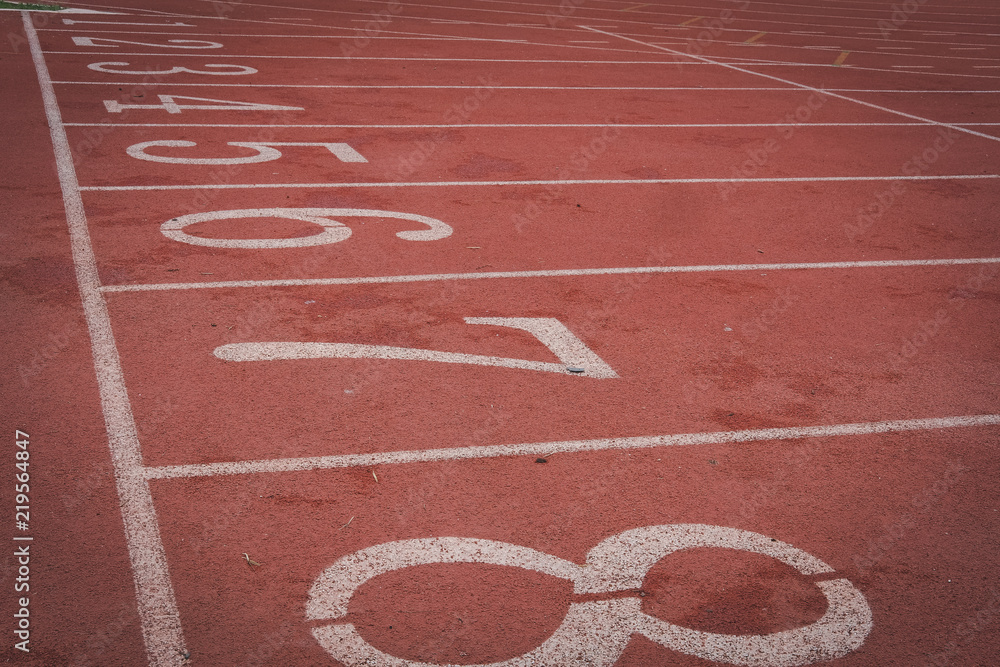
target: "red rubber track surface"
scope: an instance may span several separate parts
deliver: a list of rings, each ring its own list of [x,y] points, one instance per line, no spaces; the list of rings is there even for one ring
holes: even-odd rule
[[[547,0],[310,1],[101,0],[73,5],[114,14],[0,13],[4,100],[0,290],[3,428],[9,468],[0,488],[11,546],[2,562],[1,660],[12,665],[474,665],[516,660],[551,641],[577,609],[633,604],[650,617],[703,634],[659,643],[635,628],[615,654],[590,616],[565,652],[535,665],[677,665],[986,666],[1000,657],[1000,503],[997,496],[1000,149],[1000,13],[983,0],[956,3]],[[653,562],[633,584],[587,592],[580,582],[599,568],[595,547],[628,530],[683,524],[801,550],[830,571],[783,563],[738,541],[683,548]],[[555,319],[615,376],[602,378],[523,328],[465,318]],[[799,659],[788,636],[839,609],[821,591],[829,581],[845,582],[861,599]],[[419,358],[355,358],[332,346],[319,358],[261,359],[259,343],[392,347]],[[335,209],[342,242],[289,248],[247,246],[316,235],[316,222],[285,218],[282,209]],[[444,562],[463,538],[533,549],[518,566],[497,564],[479,552],[464,562]],[[16,432],[30,434],[30,528],[15,517]],[[713,660],[703,646],[772,636],[767,648]],[[196,221],[171,236],[169,226],[184,216],[250,209],[264,213]],[[427,224],[393,214],[439,220],[451,233],[428,241],[406,237]],[[346,616],[314,608],[337,585],[347,589]],[[572,581],[539,570],[546,557],[582,566]],[[353,625],[360,643],[330,648],[323,632]],[[637,562],[643,544],[611,548],[616,568]],[[444,353],[499,359],[509,366],[440,362]],[[360,583],[345,564],[361,562],[384,572]],[[346,144],[365,161],[343,161],[326,145]],[[240,164],[271,143],[279,158]],[[29,643],[13,631],[29,609]]]

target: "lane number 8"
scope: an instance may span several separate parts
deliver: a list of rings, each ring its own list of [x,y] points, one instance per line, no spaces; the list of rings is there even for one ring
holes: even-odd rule
[[[639,589],[649,569],[665,556],[682,549],[701,547],[728,548],[774,557],[808,576],[834,572],[826,563],[790,545],[750,531],[700,524],[644,526],[608,537],[590,550],[583,566],[530,548],[497,541],[452,537],[414,539],[380,544],[345,556],[322,572],[311,588],[305,614],[310,621],[330,620],[334,623],[313,628],[313,636],[336,659],[349,667],[376,665],[383,667],[433,667],[384,653],[365,641],[352,624],[343,621],[350,599],[361,584],[384,573],[420,565],[440,563],[481,563],[524,568],[570,580],[577,594],[611,593]],[[528,667],[534,665],[558,665],[562,667],[611,667],[623,653],[634,632],[669,649],[711,661],[754,667],[794,667],[839,658],[861,647],[872,628],[872,613],[863,594],[844,577],[815,582],[829,604],[824,616],[812,624],[792,630],[762,635],[723,635],[673,625],[643,612],[638,596],[572,603],[561,625],[544,643],[525,655],[492,664],[488,667]]]

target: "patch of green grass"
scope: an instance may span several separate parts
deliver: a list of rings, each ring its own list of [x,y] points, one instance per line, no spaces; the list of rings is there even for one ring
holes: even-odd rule
[[[36,4],[29,3],[9,2],[5,0],[0,0],[0,9],[38,10],[47,11],[56,11],[61,10],[64,8],[58,5]]]

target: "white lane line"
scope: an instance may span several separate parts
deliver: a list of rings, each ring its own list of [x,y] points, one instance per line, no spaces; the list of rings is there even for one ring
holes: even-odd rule
[[[83,186],[79,190],[90,192],[197,190],[213,190],[315,188],[444,187],[566,185],[640,185],[738,183],[856,182],[885,181],[983,180],[1000,178],[1000,174],[969,174],[965,175],[926,175],[799,177],[721,178],[618,179],[576,179],[493,181],[393,182],[290,183],[202,184],[178,185],[109,186]],[[1000,138],[982,134],[980,135],[1000,142]]]
[[[854,123],[712,123],[678,124],[577,123],[547,124],[386,124],[368,125],[294,124],[210,124],[126,123],[66,123],[65,126],[80,127],[174,127],[184,128],[203,127],[226,128],[316,128],[365,129],[468,128],[616,128],[656,129],[671,128],[679,129],[688,128],[718,128],[821,127],[933,127],[927,123],[910,122]],[[996,125],[1000,123],[959,123],[967,126]]]
[[[326,285],[361,285],[495,279],[519,279],[627,275],[720,272],[761,272],[785,270],[813,270],[944,266],[1000,264],[1000,257],[908,260],[872,260],[793,263],[656,266],[568,269],[428,274],[363,277],[284,279],[118,285],[106,285],[101,288],[103,292],[141,292],[192,289],[255,288]]]
[[[205,83],[185,83],[163,82],[162,84],[154,83],[143,83],[144,88],[159,85],[175,87],[182,86],[260,88],[303,88],[334,89],[372,89],[377,90],[390,89],[482,89],[486,83],[475,85],[425,85],[403,84],[380,85],[374,84],[280,84],[239,83],[235,84]],[[799,92],[797,88],[789,87],[749,88],[662,87],[646,86],[566,86],[494,85],[490,82],[489,87],[493,89],[534,90],[582,90],[605,91],[637,90],[654,91],[709,91],[713,90],[736,91],[776,91]],[[53,81],[58,85],[134,86],[137,82],[69,81]]]
[[[934,67],[930,65],[891,65],[892,68],[899,69],[931,69]]]
[[[847,25],[835,24],[815,25],[815,15],[807,15],[812,19],[808,22],[798,21],[782,21],[770,19],[755,19],[755,21],[772,24],[830,28],[835,29],[840,28],[853,30],[859,27],[855,25]],[[238,19],[205,15],[195,15],[181,14],[174,12],[157,12],[153,10],[142,10],[153,14],[167,15],[178,18],[224,20],[233,22],[248,23],[259,23],[272,24],[268,21],[244,19]],[[371,14],[358,11],[298,8],[299,11],[310,11],[334,14],[359,15],[366,18],[353,20],[367,21],[371,20]],[[633,21],[625,20],[618,18],[619,22],[631,24],[640,27],[649,27],[663,29],[680,29],[675,26],[654,26],[649,24],[648,20],[639,20]],[[540,17],[540,24],[529,24],[533,28],[550,31],[554,28],[548,23],[550,16],[546,14],[531,14]],[[476,21],[470,21],[469,23],[480,25],[507,27],[507,23]],[[408,7],[431,7],[455,11],[455,6],[419,5],[408,3]],[[421,20],[428,21],[437,19],[411,15],[403,17],[408,20]],[[495,10],[472,10],[468,8],[463,8],[472,11],[485,11],[496,13],[524,15],[526,12],[499,12]],[[985,33],[961,33],[978,37],[991,37],[996,35]],[[612,29],[618,29],[617,25],[602,24],[596,27]],[[276,9],[282,9],[282,7],[273,5],[253,5],[257,6],[265,6]],[[929,21],[911,20],[911,23],[926,23]],[[602,21],[611,19],[592,18],[591,21]],[[202,2],[213,3],[218,0],[199,0]],[[785,12],[767,12],[786,16]],[[102,7],[102,5],[92,3],[88,6]],[[871,33],[880,36],[882,33]],[[958,25],[967,25],[962,22]],[[687,30],[691,27],[681,29]]]
[[[81,28],[74,29],[58,28],[51,28],[39,30],[56,34],[77,34],[83,31],[90,35],[97,34],[129,35],[184,36],[209,36],[217,38],[256,38],[317,39],[353,40],[359,37],[356,32],[345,29],[345,34],[325,35],[277,34],[245,34],[212,32],[148,31],[100,30]],[[505,39],[474,37],[391,31],[392,34],[365,36],[365,39],[376,40],[408,39],[516,43],[521,44],[529,42],[522,39],[511,40]],[[610,43],[607,39],[597,43]]]
[[[142,87],[149,88],[159,85],[174,87],[194,86],[199,87],[279,88],[384,90],[407,89],[452,89],[459,90],[468,89],[477,90],[482,88],[487,84],[431,85],[399,84],[384,85],[372,84],[314,84],[206,83],[175,83],[171,82],[155,83],[143,82]],[[630,86],[569,86],[495,85],[489,84],[490,89],[501,90],[557,90],[602,91],[696,91],[700,92],[717,91],[762,92],[799,92],[800,89],[792,87],[726,87]],[[998,94],[1000,90],[941,90],[889,89],[848,89],[826,88],[825,91],[873,93],[966,94],[972,93],[983,94]],[[53,85],[118,86],[135,86],[137,82],[72,81],[53,81]],[[755,63],[760,61],[748,61]]]
[[[880,123],[739,123],[695,124],[615,124],[595,123],[559,124],[426,124],[335,125],[323,124],[208,124],[124,123],[65,123],[69,127],[156,127],[189,128],[205,127],[218,128],[325,128],[354,129],[408,129],[431,128],[603,128],[611,127],[644,129],[642,128],[728,128],[753,127],[931,127],[928,123],[906,122],[886,122]],[[998,122],[961,122],[956,124],[973,127],[1000,125]]]
[[[581,25],[583,29],[654,48],[685,58],[691,58],[701,62],[768,79],[824,95],[828,95],[840,99],[885,112],[932,124],[993,141],[1000,142],[1000,138],[957,125],[935,121],[930,119],[900,111],[833,92],[778,77],[710,59],[702,56],[690,54],[660,46],[655,46],[643,41]]]
[[[467,447],[277,459],[147,467],[145,471],[146,480],[248,474],[275,473],[328,469],[519,456],[534,456],[561,453],[574,453],[628,449],[746,443],[766,441],[850,436],[1000,425],[1000,414],[950,417],[869,422],[801,427],[787,427],[733,431],[631,437]]]
[[[798,92],[798,88],[788,86],[782,87],[718,87],[696,86],[566,86],[512,85],[491,85],[491,89],[532,90],[585,90],[608,91],[694,91],[779,92]],[[191,85],[198,86],[223,86],[265,88],[323,88],[346,89],[479,89],[484,85],[461,84],[457,85],[380,84],[265,84],[171,83],[162,85],[179,86]],[[888,89],[826,88],[822,90],[842,92],[878,93],[949,94],[999,94],[1000,89]],[[137,82],[69,81],[53,81],[58,85],[132,86]]]
[[[137,602],[145,644],[151,667],[163,667],[181,664],[185,643],[149,484],[143,478],[142,454],[105,300],[100,290],[100,281],[70,147],[43,53],[29,13],[23,12],[22,17],[41,91],[52,141],[63,198],[77,280],[91,341],[92,353],[125,531],[126,542],[133,571]]]
[[[286,55],[241,54],[215,53],[216,56],[232,59],[281,59],[359,61],[426,62],[514,63],[571,65],[572,66],[588,64],[615,65],[644,65],[675,66],[680,65],[697,67],[721,64],[717,62],[702,62],[696,61],[680,63],[666,60],[648,61],[602,60],[528,59],[466,58],[457,58],[349,56]],[[164,53],[134,53],[63,51],[46,51],[46,54],[78,56],[119,56],[162,57]],[[774,62],[776,63],[761,63],[756,67],[830,68],[828,63]],[[940,76],[956,78],[998,78],[993,76],[948,72],[923,72],[927,76]],[[895,70],[851,65],[850,69],[854,71],[895,72]],[[204,58],[204,54],[172,53],[171,58]],[[644,52],[622,50],[623,53],[642,53]],[[649,44],[653,48],[663,48],[654,44]],[[768,75],[752,72],[761,76]],[[590,47],[573,47],[583,49]],[[596,49],[606,51],[610,49]]]
[[[503,63],[560,64],[573,66],[585,64],[620,65],[674,65],[674,62],[667,60],[646,60],[642,61],[626,60],[591,60],[488,58],[403,57],[399,56],[336,56],[302,55],[248,54],[234,54],[213,52],[213,56],[234,59],[286,59],[309,60],[362,61],[444,62]],[[53,55],[88,56],[115,56],[164,57],[163,53],[112,52],[46,51],[45,53]],[[205,58],[204,54],[184,53],[170,53],[171,58]],[[624,53],[643,53],[634,50],[622,51]],[[686,63],[693,65],[710,63]]]

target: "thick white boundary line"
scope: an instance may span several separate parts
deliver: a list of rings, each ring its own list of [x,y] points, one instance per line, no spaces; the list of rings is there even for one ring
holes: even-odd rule
[[[24,11],[22,18],[40,86],[53,146],[69,231],[76,276],[91,340],[91,346],[127,544],[134,577],[138,609],[149,663],[153,667],[164,667],[181,664],[185,643],[150,488],[143,476],[143,464],[139,441],[105,301],[100,289],[100,282],[71,151],[43,53],[29,13]]]
[[[967,180],[999,179],[1000,174],[970,174],[966,175],[926,175],[799,177],[721,178],[623,179],[589,179],[486,181],[400,182],[289,183],[207,184],[126,186],[81,186],[79,190],[90,192],[196,190],[223,190],[283,188],[350,188],[437,187],[510,186],[576,185],[631,185],[743,183],[763,183],[909,181]],[[981,135],[999,142],[1000,137]]]
[[[983,415],[858,423],[804,427],[788,427],[734,431],[532,443],[509,445],[479,446],[358,454],[150,467],[145,468],[146,479],[160,479],[287,472],[342,468],[519,456],[531,456],[611,450],[736,443],[861,435],[995,425],[1000,424],[1000,415]]]
[[[708,64],[712,64],[746,74],[764,78],[825,95],[896,115],[950,129],[993,141],[1000,141],[1000,137],[982,133],[957,125],[936,121],[854,98],[841,94],[767,74],[747,69],[701,56],[689,54],[665,47],[652,44],[628,37],[586,26],[579,26],[583,29],[600,34],[621,39],[669,53],[673,55],[695,60]]]
[[[982,258],[931,259],[917,260],[882,260],[793,263],[630,267],[492,272],[453,273],[364,277],[259,280],[125,285],[107,285],[100,288],[104,292],[131,292],[188,289],[273,287],[320,285],[357,285],[409,283],[460,280],[543,278],[644,274],[695,273],[706,272],[804,270],[874,268],[894,268],[924,266],[945,266],[991,264],[1000,263],[1000,257]]]

